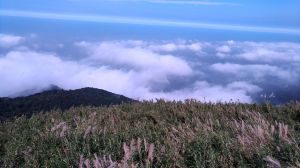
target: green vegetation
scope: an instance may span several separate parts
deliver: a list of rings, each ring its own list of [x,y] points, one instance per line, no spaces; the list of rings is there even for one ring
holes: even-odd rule
[[[45,91],[40,93],[35,94],[30,96],[13,98],[0,98],[0,121],[7,120],[13,118],[17,116],[25,115],[29,117],[36,113],[43,111],[49,111],[55,109],[59,109],[66,110],[71,107],[75,107],[83,105],[86,106],[95,106],[112,105],[119,104],[123,102],[130,102],[135,101],[124,96],[115,94],[104,90],[93,88],[81,88],[83,89],[71,90],[61,90],[63,89]]]
[[[188,100],[184,102],[168,102],[159,100],[155,102],[137,102],[106,107],[75,107],[64,112],[53,110],[47,113],[34,114],[31,118],[21,117],[1,123],[0,132],[0,161],[1,167],[129,167],[244,167],[300,167],[300,102],[295,102],[280,106],[273,106],[267,103],[263,104],[248,104],[230,103],[224,104],[202,103],[192,100]]]

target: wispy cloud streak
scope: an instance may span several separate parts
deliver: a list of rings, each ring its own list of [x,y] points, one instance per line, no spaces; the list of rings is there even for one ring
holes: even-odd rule
[[[129,24],[140,25],[159,26],[182,27],[189,28],[204,29],[225,30],[236,31],[257,32],[266,33],[287,34],[300,35],[300,29],[280,28],[252,26],[231,25],[227,24],[216,24],[196,22],[188,22],[178,21],[164,20],[154,19],[140,18],[122,17],[114,16],[92,15],[70,14],[38,12],[29,11],[9,10],[0,10],[0,16],[21,17],[31,18],[44,19],[64,20],[69,21],[76,21],[93,22],[108,23]]]
[[[170,4],[187,5],[219,5],[237,6],[239,6],[239,4],[233,3],[222,2],[212,1],[205,1],[187,0],[186,1],[180,0],[106,0],[104,1],[119,2],[144,2],[148,3],[165,4]]]

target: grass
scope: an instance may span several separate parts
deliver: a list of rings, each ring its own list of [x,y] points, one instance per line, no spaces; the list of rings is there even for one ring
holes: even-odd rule
[[[184,102],[170,102],[162,100],[154,102],[149,101],[138,103],[124,104],[107,107],[80,107],[72,108],[64,112],[57,110],[42,114],[37,114],[29,118],[21,117],[2,123],[0,127],[0,163],[1,167],[93,167],[97,168],[106,167],[187,167],[195,168],[206,167],[300,167],[300,103],[296,102],[274,107],[269,103],[260,104],[220,103],[202,103],[191,99]]]

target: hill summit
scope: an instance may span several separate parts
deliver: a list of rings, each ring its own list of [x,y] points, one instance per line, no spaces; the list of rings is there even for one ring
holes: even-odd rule
[[[115,94],[101,89],[91,88],[89,87],[80,89],[72,90],[64,90],[56,86],[52,86],[51,88],[46,91],[39,93],[34,94],[29,96],[12,98],[0,98],[0,120],[3,120],[22,115],[30,116],[35,113],[42,111],[48,111],[54,109],[59,109],[64,110],[68,109],[73,106],[75,107],[80,106],[103,106],[112,105],[130,102],[135,101],[129,98],[122,95]]]

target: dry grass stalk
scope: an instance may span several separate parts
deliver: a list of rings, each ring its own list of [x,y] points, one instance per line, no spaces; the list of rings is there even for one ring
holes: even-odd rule
[[[94,119],[96,118],[96,114],[98,113],[94,112],[90,114],[89,117],[89,118]]]
[[[275,132],[275,126],[273,125],[272,124],[270,129],[272,130],[270,130],[271,136],[272,134],[274,137]]]
[[[144,147],[146,153],[148,150],[148,144],[146,139],[144,139]]]
[[[83,155],[80,155],[80,157],[79,168],[83,168],[83,164],[84,160]]]
[[[95,158],[93,161],[94,167],[97,168],[102,168],[103,166],[101,163],[101,162],[98,158],[96,154],[95,155],[94,154]]]
[[[132,162],[131,167],[132,168],[138,168],[138,164],[133,164]]]
[[[136,140],[134,139],[133,138],[130,142],[130,147],[131,153],[132,153],[137,150],[136,145]]]
[[[268,167],[275,168],[281,168],[281,165],[279,161],[275,159],[270,156],[268,156],[265,158],[263,159],[268,163]]]
[[[152,142],[149,146],[148,155],[147,160],[152,162],[154,157],[154,145]]]
[[[84,166],[85,164],[86,168],[90,168],[90,161],[91,160],[87,159],[84,161]]]
[[[67,133],[68,129],[68,127],[66,123],[64,122],[60,122],[60,123],[51,128],[51,132],[55,132],[57,136],[59,136],[61,138],[65,137]]]
[[[285,139],[289,138],[288,137],[288,125],[286,125],[282,123],[278,123],[278,127],[279,137]]]
[[[62,130],[60,133],[60,138],[61,138],[65,137],[68,129],[67,125],[63,125]]]
[[[118,166],[117,162],[113,162],[111,158],[111,156],[110,155],[108,160],[106,157],[107,156],[105,156],[101,158],[100,158],[95,154],[94,153],[94,158],[92,159],[84,159],[82,154],[80,157],[80,159],[79,168],[83,168],[85,165],[85,168],[90,168],[92,163],[92,167],[97,168],[115,168],[119,167],[121,168],[125,167],[127,168],[127,167],[123,165],[125,164],[120,164],[120,166]]]
[[[243,149],[249,152],[255,150],[259,150],[261,146],[265,144],[269,144],[270,142],[278,136],[280,138],[289,142],[291,142],[291,141],[288,136],[288,125],[282,124],[284,123],[279,123],[275,122],[275,125],[274,125],[270,123],[263,117],[258,113],[257,112],[253,112],[247,111],[246,114],[248,117],[247,121],[242,120],[238,121],[234,120],[232,125],[237,132],[238,136],[237,137],[239,142],[243,147]]]
[[[139,155],[141,152],[141,145],[142,141],[139,137],[137,140],[137,148]]]
[[[250,130],[252,133],[254,135],[261,140],[261,141],[265,139],[265,134],[266,134],[268,133],[264,131],[267,131],[260,127],[262,126],[259,125],[255,126],[251,126],[249,125]]]
[[[126,143],[123,144],[124,155],[124,159],[123,159],[126,163],[129,159],[130,161],[131,155],[131,151],[129,147],[129,145],[128,147]]]
[[[59,129],[64,125],[66,125],[66,123],[64,122],[60,122],[60,123],[51,128],[51,132],[53,132]]]
[[[132,157],[136,151],[137,152],[140,154],[141,154],[141,149],[142,151],[141,147],[142,141],[139,137],[138,139],[133,139],[130,141],[130,145],[128,147],[127,143],[123,143],[124,156],[123,159],[119,165],[119,166],[123,167],[121,166],[129,167],[133,167],[133,168],[137,166],[137,164],[133,164],[132,162],[130,166],[128,165],[129,161],[132,161]],[[153,143],[149,144],[145,138],[144,140],[144,150],[146,154],[147,158],[145,160],[146,164],[148,165],[153,162],[154,158],[154,149],[155,147]]]
[[[85,132],[83,137],[85,140],[90,133],[91,133],[92,127],[93,126],[88,126],[88,127]]]
[[[109,120],[112,126],[115,126],[119,121],[118,117],[114,114],[116,113],[110,113],[109,118]]]
[[[270,125],[268,122],[263,121],[263,119],[258,115],[257,117],[254,113],[254,122],[248,121],[246,122],[243,120],[238,121],[236,120],[233,121],[233,125],[238,134],[237,138],[239,142],[242,146],[244,150],[249,151],[257,150],[260,146],[267,142],[271,138],[269,129]]]

